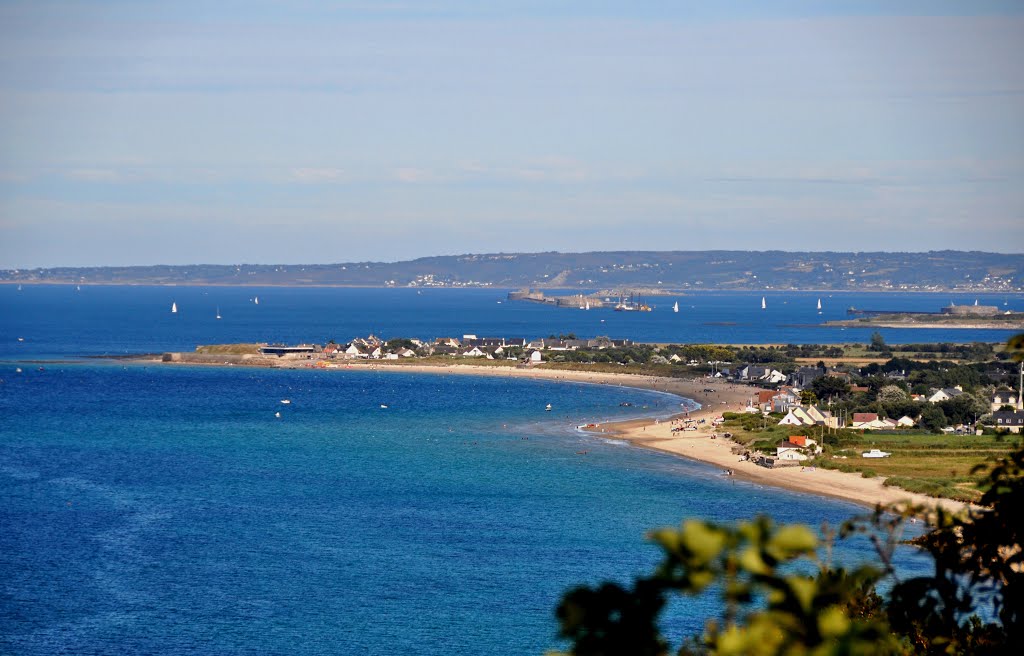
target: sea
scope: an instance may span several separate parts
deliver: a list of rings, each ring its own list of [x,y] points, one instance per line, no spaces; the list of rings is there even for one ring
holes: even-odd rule
[[[694,518],[730,523],[765,514],[777,522],[835,526],[867,510],[855,504],[738,481],[717,469],[576,430],[581,423],[672,414],[691,402],[673,395],[629,388],[548,381],[360,370],[290,370],[138,364],[93,356],[164,352],[220,342],[339,342],[370,333],[384,337],[601,335],[647,341],[772,343],[866,341],[871,334],[815,327],[817,294],[768,294],[763,312],[759,294],[710,294],[681,297],[679,314],[662,307],[645,314],[571,310],[508,301],[500,290],[100,287],[0,285],[0,654],[538,654],[560,647],[555,610],[562,595],[576,585],[613,581],[625,585],[657,564],[660,552],[645,538],[650,529]],[[822,295],[824,318],[844,317],[846,307],[932,309],[950,302],[945,295]],[[721,610],[713,597],[671,602],[661,625],[675,642],[700,631],[706,618]],[[883,331],[887,341],[1005,340],[1001,331]],[[850,563],[878,562],[867,539],[839,542],[833,558]],[[900,548],[895,564],[903,577],[928,571],[928,562],[910,548]],[[979,303],[1002,305],[1005,299],[981,296]],[[1008,297],[1008,306],[1019,310],[1021,298]]]

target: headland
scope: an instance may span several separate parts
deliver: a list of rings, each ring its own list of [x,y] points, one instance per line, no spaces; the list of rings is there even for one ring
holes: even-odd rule
[[[921,506],[940,506],[950,511],[961,511],[968,505],[958,501],[937,498],[883,485],[884,478],[863,478],[858,474],[812,467],[763,468],[748,460],[742,460],[733,450],[740,446],[726,437],[712,422],[724,412],[743,412],[759,388],[704,378],[681,378],[621,373],[590,372],[540,367],[492,366],[468,364],[420,364],[379,361],[355,361],[325,368],[342,374],[347,371],[408,372],[438,375],[491,376],[619,386],[671,393],[699,403],[699,408],[681,412],[670,418],[644,418],[590,425],[585,428],[597,436],[624,440],[633,445],[708,464],[748,481],[798,492],[841,499],[867,506],[902,503]],[[225,366],[235,364],[217,356],[198,357],[194,354],[177,354],[186,358],[137,358],[142,361],[176,364]],[[301,361],[251,359],[237,362],[246,366],[300,369],[309,368],[309,364]],[[684,418],[694,420],[695,431],[673,431]]]

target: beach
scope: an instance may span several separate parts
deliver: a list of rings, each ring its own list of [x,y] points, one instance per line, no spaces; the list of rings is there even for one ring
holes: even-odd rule
[[[526,378],[631,387],[672,393],[700,403],[701,408],[676,415],[674,419],[690,418],[697,420],[698,431],[672,432],[673,420],[647,418],[594,425],[588,429],[602,436],[625,440],[634,446],[655,450],[701,462],[732,471],[736,477],[760,484],[783,488],[793,491],[842,499],[871,507],[881,504],[909,504],[941,507],[952,512],[963,510],[968,504],[948,499],[940,499],[885,486],[881,477],[866,479],[857,474],[811,467],[791,466],[768,469],[740,459],[732,450],[738,444],[722,436],[723,431],[713,426],[712,421],[724,412],[742,412],[758,388],[705,378],[681,379],[630,374],[600,373],[552,369],[483,366],[467,364],[437,365],[392,365],[361,362],[345,366],[352,369],[440,374]]]

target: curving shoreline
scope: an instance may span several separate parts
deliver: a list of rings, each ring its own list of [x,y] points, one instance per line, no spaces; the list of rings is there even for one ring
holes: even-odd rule
[[[882,485],[882,478],[864,479],[859,474],[814,468],[788,467],[767,469],[739,459],[731,450],[737,443],[723,437],[711,438],[716,431],[710,422],[724,411],[742,411],[757,388],[704,379],[680,379],[632,374],[586,372],[571,370],[499,367],[468,364],[428,365],[353,362],[341,367],[330,367],[326,370],[342,371],[412,372],[419,373],[524,378],[621,386],[671,393],[701,403],[700,409],[674,415],[707,420],[696,432],[671,433],[672,422],[664,419],[643,418],[597,424],[589,430],[601,436],[623,440],[637,447],[650,449],[731,470],[736,477],[763,485],[850,501],[873,508],[878,504],[908,503],[913,505],[940,506],[953,513],[967,508],[969,504],[947,499],[941,499]],[[261,366],[299,369],[308,368],[304,362]],[[199,366],[225,366],[222,364],[204,363]],[[710,387],[714,392],[703,392]]]
[[[882,478],[865,479],[858,474],[815,468],[787,467],[768,470],[747,461],[741,462],[731,450],[737,443],[723,437],[711,438],[715,431],[710,421],[724,411],[741,411],[757,388],[701,379],[674,379],[628,374],[610,374],[560,370],[499,368],[468,365],[435,366],[423,365],[381,366],[357,365],[381,371],[385,370],[519,377],[624,386],[672,393],[701,403],[701,407],[686,414],[691,418],[708,420],[695,432],[671,433],[672,421],[646,418],[604,423],[589,429],[603,437],[621,439],[637,447],[655,450],[733,471],[734,476],[760,484],[850,501],[873,508],[878,504],[910,503],[914,505],[939,506],[954,512],[967,508],[968,504],[952,500],[936,498],[882,485]],[[705,393],[703,388],[713,388],[715,393]]]

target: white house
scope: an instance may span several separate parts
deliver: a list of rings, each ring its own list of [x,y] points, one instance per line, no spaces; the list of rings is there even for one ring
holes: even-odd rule
[[[998,411],[1005,405],[1009,405],[1016,408],[1018,400],[1016,391],[1011,390],[998,390],[990,397],[990,408],[993,412]]]
[[[881,430],[892,429],[896,427],[898,423],[886,418],[881,418],[875,413],[854,413],[852,419],[852,428],[863,430]]]
[[[344,353],[344,357],[348,359],[363,358],[369,357],[367,353],[363,352],[355,343],[349,345],[349,347],[345,349]]]
[[[542,355],[539,350],[535,350],[530,353],[529,358],[530,363],[538,363],[542,362]]]
[[[781,443],[777,448],[776,459],[794,461],[803,461],[809,459],[808,452],[816,454],[822,450],[813,439],[803,436],[791,436],[789,439]]]
[[[814,425],[814,421],[802,407],[798,406],[790,409],[789,411],[783,419],[779,421],[778,425],[791,425],[795,426]]]
[[[474,347],[460,354],[464,357],[482,357],[488,355],[478,347],[474,346]]]
[[[905,415],[896,421],[896,426],[903,428],[909,428],[915,426],[916,423],[914,419],[913,419]]]
[[[931,403],[936,403],[952,399],[962,395],[964,393],[959,385],[953,388],[945,388],[936,390],[927,400]]]
[[[780,421],[778,425],[798,425],[807,426],[822,425],[830,427],[838,427],[837,419],[828,412],[820,409],[814,406],[809,406],[805,408],[801,406],[796,406],[791,408],[785,417]]]

